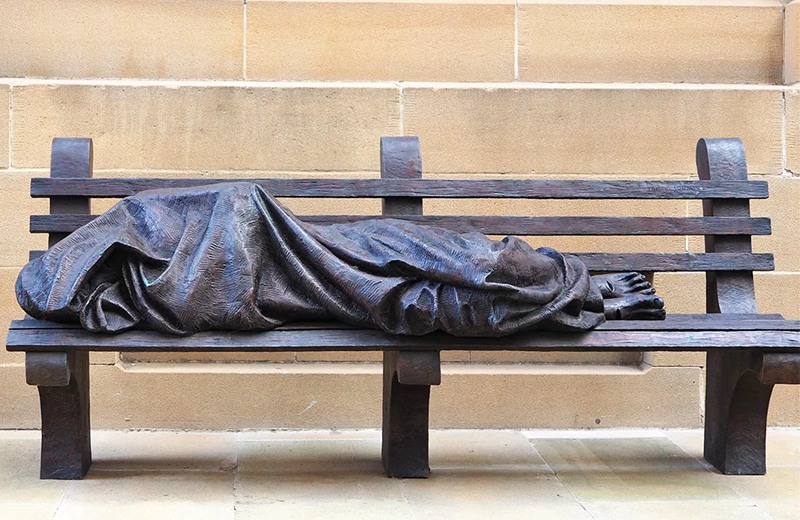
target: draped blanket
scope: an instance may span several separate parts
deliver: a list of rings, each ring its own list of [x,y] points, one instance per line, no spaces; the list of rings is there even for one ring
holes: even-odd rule
[[[439,330],[458,336],[500,336],[532,328],[586,330],[603,322],[603,299],[581,260],[546,248],[535,249],[513,236],[496,242],[479,233],[462,234],[394,219],[377,219],[345,224],[313,225],[302,222],[257,184],[227,183],[193,188],[146,191],[120,201],[112,209],[73,233],[23,268],[15,285],[20,306],[34,318],[79,323],[88,330],[113,333],[132,328],[148,328],[181,336],[205,330],[268,330],[290,321],[335,320],[397,334],[420,335]]]

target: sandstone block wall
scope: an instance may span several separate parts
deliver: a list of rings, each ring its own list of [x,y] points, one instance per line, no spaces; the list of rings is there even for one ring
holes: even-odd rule
[[[755,238],[754,249],[776,254],[776,271],[756,275],[760,310],[800,319],[800,83],[800,1],[764,0],[337,0],[310,1],[227,0],[0,0],[0,329],[19,315],[12,284],[30,249],[43,248],[46,239],[27,233],[29,215],[46,212],[46,202],[28,198],[29,179],[47,173],[50,140],[58,135],[94,138],[96,176],[205,176],[211,179],[266,176],[367,177],[377,176],[380,135],[420,135],[425,176],[491,178],[693,179],[694,145],[698,138],[736,136],[745,142],[751,176],[769,181],[772,199],[752,203],[753,213],[773,219],[773,236]],[[236,428],[377,426],[379,422],[380,356],[345,353],[256,356],[94,355],[93,421],[96,427]],[[432,425],[447,427],[523,427],[588,428],[622,426],[693,427],[703,424],[703,356],[694,354],[540,354],[448,353],[443,385],[433,391]],[[425,207],[431,213],[635,215],[695,215],[700,205],[670,200],[616,204],[587,202],[568,207],[554,201],[435,201]],[[39,425],[36,391],[25,385],[21,356],[0,350],[0,428],[31,428]],[[586,238],[542,237],[541,242],[567,251],[700,251],[698,237]],[[672,312],[703,312],[702,274],[659,274],[655,281]],[[300,213],[378,213],[377,202],[293,200],[290,206]],[[776,391],[770,419],[773,424],[800,424],[800,388],[784,387]],[[98,201],[93,211],[101,212],[114,201]]]

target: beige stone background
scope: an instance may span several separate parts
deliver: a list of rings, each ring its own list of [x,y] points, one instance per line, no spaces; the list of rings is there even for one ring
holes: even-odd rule
[[[769,181],[771,199],[753,203],[753,213],[773,218],[773,236],[756,238],[755,250],[775,252],[776,272],[756,274],[759,310],[800,320],[800,90],[799,3],[776,0],[409,0],[289,2],[247,0],[0,0],[0,328],[21,315],[13,295],[13,282],[30,249],[43,248],[46,239],[27,233],[29,215],[46,212],[46,202],[28,198],[29,179],[47,174],[50,140],[58,135],[94,138],[96,176],[302,176],[375,177],[380,135],[420,135],[425,175],[491,178],[693,179],[697,138],[739,136],[745,143],[751,176]],[[96,355],[92,359],[92,418],[95,428],[342,428],[380,425],[380,358],[343,353],[189,357]],[[703,355],[691,354],[538,354],[467,352],[448,354],[442,386],[433,390],[432,425],[439,427],[699,427],[703,419]],[[700,212],[699,205],[673,201],[566,205],[552,202],[451,201],[425,204],[430,213],[637,215],[688,215]],[[38,428],[36,389],[24,385],[23,357],[0,350],[0,428]],[[703,245],[696,237],[573,240],[548,236],[537,240],[568,251],[698,251]],[[702,274],[657,275],[655,281],[671,312],[703,312]],[[775,393],[769,421],[777,425],[800,425],[800,387],[780,387]],[[376,202],[292,200],[298,213],[366,213],[380,211]],[[100,200],[95,213],[109,206]]]

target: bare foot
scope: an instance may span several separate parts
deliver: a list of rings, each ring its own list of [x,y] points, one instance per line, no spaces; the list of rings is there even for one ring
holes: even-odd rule
[[[665,319],[664,300],[655,295],[655,290],[645,276],[636,272],[595,275],[591,279],[599,288],[603,298],[606,319],[611,320],[627,319],[632,320],[661,320]]]
[[[651,295],[655,293],[655,290],[645,276],[636,272],[630,272],[628,273],[616,273],[592,276],[592,280],[596,283],[599,288],[604,299],[619,298],[632,294],[642,294]]]
[[[631,293],[620,297],[604,299],[604,313],[607,320],[664,320],[666,315],[663,299],[651,293]]]

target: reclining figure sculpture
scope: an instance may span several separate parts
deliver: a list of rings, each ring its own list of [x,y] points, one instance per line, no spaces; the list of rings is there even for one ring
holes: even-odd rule
[[[166,333],[184,335],[206,330],[269,330],[291,321],[334,320],[397,334],[420,335],[440,330],[457,336],[502,336],[529,329],[587,330],[609,319],[664,319],[664,303],[641,273],[631,273],[591,276],[580,259],[546,248],[535,249],[514,236],[496,242],[479,233],[459,233],[395,219],[376,219],[344,224],[316,225],[302,222],[259,185],[247,183],[225,183],[199,187],[146,191],[120,201],[108,212],[79,229],[23,268],[15,285],[20,306],[33,318],[80,323],[86,329],[101,332],[118,332],[133,328],[150,328]]]

